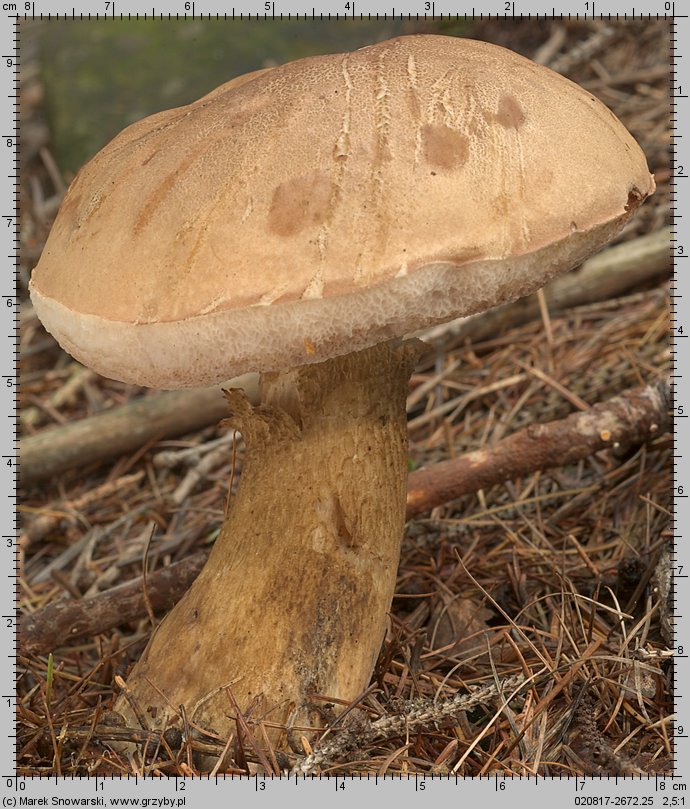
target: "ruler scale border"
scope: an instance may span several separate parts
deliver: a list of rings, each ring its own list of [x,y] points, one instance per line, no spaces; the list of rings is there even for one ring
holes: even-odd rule
[[[690,335],[690,319],[684,324],[683,298],[690,298],[690,283],[682,276],[683,259],[687,259],[690,244],[683,245],[683,222],[690,200],[686,187],[690,166],[686,134],[690,88],[690,68],[682,45],[690,40],[689,16],[676,12],[677,3],[668,0],[619,8],[606,3],[584,0],[534,11],[542,3],[499,2],[489,11],[474,7],[452,14],[439,2],[396,3],[390,10],[362,0],[335,3],[337,10],[289,9],[294,0],[271,2],[270,16],[261,1],[219,10],[197,0],[174,0],[168,10],[138,8],[137,3],[118,0],[71,3],[66,10],[50,0],[20,0],[16,3],[0,3],[0,50],[3,60],[1,105],[3,119],[0,152],[4,170],[2,194],[6,261],[14,262],[14,280],[10,290],[0,289],[10,315],[4,346],[5,414],[15,425],[0,435],[1,451],[6,470],[4,500],[8,505],[0,509],[3,543],[13,562],[6,561],[8,588],[0,587],[0,612],[7,624],[4,642],[8,651],[0,656],[2,740],[0,752],[4,806],[59,805],[47,798],[47,804],[28,802],[45,796],[82,797],[95,805],[105,805],[118,794],[149,799],[148,806],[191,806],[189,799],[220,804],[218,787],[233,781],[232,797],[259,800],[272,794],[298,801],[301,806],[315,806],[333,791],[347,801],[368,793],[359,791],[384,784],[406,803],[454,795],[458,789],[466,797],[502,802],[503,796],[513,801],[519,796],[549,805],[555,800],[573,798],[573,805],[690,806],[685,779],[690,773],[690,727],[683,683],[690,683],[690,634],[688,629],[690,556],[682,530],[690,530],[690,496],[684,489],[684,451],[690,454],[690,356],[682,341]],[[17,488],[21,472],[18,455],[19,330],[19,168],[20,140],[18,94],[21,57],[20,28],[22,21],[53,19],[233,19],[275,20],[286,19],[370,19],[439,16],[514,19],[552,18],[569,19],[670,19],[671,159],[671,332],[674,468],[673,601],[675,618],[675,663],[673,675],[676,715],[674,742],[675,774],[665,776],[559,777],[490,775],[464,779],[453,776],[324,776],[290,777],[235,776],[194,779],[148,776],[72,778],[18,776],[13,773],[17,752],[14,682],[20,670],[15,648],[19,611]],[[447,784],[454,792],[441,793],[441,784]],[[292,796],[283,789],[288,786],[299,788]],[[616,796],[638,800],[616,803]],[[652,802],[640,802],[647,795]]]

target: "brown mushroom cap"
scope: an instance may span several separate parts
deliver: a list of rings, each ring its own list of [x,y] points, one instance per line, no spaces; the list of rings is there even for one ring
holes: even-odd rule
[[[505,49],[477,41],[439,36],[407,36],[344,54],[308,58],[234,79],[193,104],[151,116],[127,128],[81,170],[68,191],[31,282],[31,296],[40,319],[70,353],[105,376],[167,389],[209,384],[249,370],[276,370],[340,355],[454,317],[474,313],[533,291],[555,274],[571,268],[613,236],[654,187],[642,150],[615,116],[591,94],[557,74]]]

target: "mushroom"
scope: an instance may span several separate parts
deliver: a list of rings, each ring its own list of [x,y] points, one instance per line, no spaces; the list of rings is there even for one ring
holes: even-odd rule
[[[161,728],[187,721],[222,734],[230,733],[237,709],[275,728],[290,723],[307,728],[321,724],[317,696],[352,701],[367,687],[384,636],[395,583],[405,511],[406,447],[405,395],[419,343],[401,339],[410,332],[523,296],[576,265],[614,236],[655,187],[641,150],[622,124],[593,96],[567,79],[508,50],[480,42],[439,36],[406,36],[347,53],[308,58],[234,79],[193,104],[151,116],[125,129],[78,173],[66,196],[31,282],[32,301],[44,325],[74,357],[107,377],[166,389],[212,384],[249,370],[262,372],[262,404],[253,408],[238,390],[226,391],[231,422],[246,438],[247,450],[240,488],[202,574],[157,629],[129,676],[127,694],[115,706],[131,723]]]

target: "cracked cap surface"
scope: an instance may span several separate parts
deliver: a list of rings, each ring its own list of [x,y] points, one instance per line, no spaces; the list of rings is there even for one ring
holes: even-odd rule
[[[576,264],[612,237],[654,187],[642,150],[615,116],[588,92],[559,75],[508,50],[485,43],[450,37],[419,35],[390,40],[350,53],[312,57],[239,77],[188,106],[155,114],[127,128],[81,169],[66,194],[29,288],[38,317],[69,353],[105,376],[164,389],[211,384],[250,370],[266,371],[319,361],[520,297]]]

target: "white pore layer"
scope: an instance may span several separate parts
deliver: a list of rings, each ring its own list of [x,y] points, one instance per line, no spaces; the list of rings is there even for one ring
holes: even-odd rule
[[[165,389],[203,386],[218,383],[248,371],[273,371],[324,360],[457,317],[472,314],[530,293],[557,274],[569,269],[614,235],[623,223],[625,216],[583,233],[574,233],[562,241],[532,253],[499,260],[478,261],[461,266],[445,263],[431,264],[412,273],[348,295],[218,312],[175,322],[140,324],[106,320],[97,316],[76,312],[32,288],[30,293],[37,315],[66,351],[102,375],[130,383]]]

